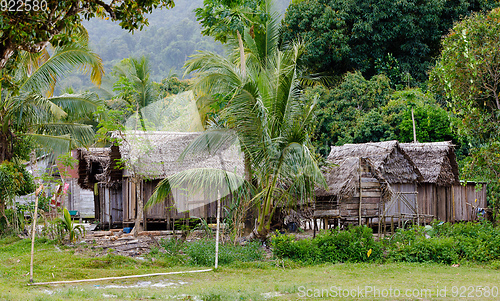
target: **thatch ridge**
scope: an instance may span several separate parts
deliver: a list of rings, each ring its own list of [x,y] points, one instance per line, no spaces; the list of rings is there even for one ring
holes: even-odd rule
[[[451,141],[447,141],[443,142],[415,143],[402,143],[401,147],[410,157],[419,169],[424,178],[423,182],[428,183],[433,183],[442,186],[454,185],[459,183],[459,176],[458,165],[454,150],[454,146]]]

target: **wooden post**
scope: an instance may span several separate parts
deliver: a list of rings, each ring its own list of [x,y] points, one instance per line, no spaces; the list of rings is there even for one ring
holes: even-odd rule
[[[415,197],[415,203],[416,209],[417,221],[417,225],[420,225],[420,220],[419,209],[417,196],[417,192],[416,191],[414,195]]]
[[[316,231],[318,227],[317,222],[317,220],[314,216],[313,221],[313,237],[314,239],[316,235]]]
[[[415,126],[414,111],[412,107],[411,112],[412,119],[413,129],[413,133],[414,141],[412,142],[417,143],[416,134],[416,128]]]
[[[38,200],[39,200],[38,196],[36,196],[35,201],[35,209],[33,219],[32,235],[31,250],[30,270],[30,283],[34,283],[33,276],[34,254],[34,244],[36,231],[36,227],[38,210]]]
[[[391,218],[391,234],[394,234],[394,220],[392,215]]]
[[[218,190],[217,205],[217,210],[216,219],[217,217],[216,224],[216,236],[215,255],[215,269],[219,268],[218,267],[218,259],[219,247],[220,219],[220,193]]]
[[[143,202],[141,192],[141,182],[139,177],[135,176],[134,175],[133,181],[135,182],[136,196],[136,204],[137,208],[136,212],[135,223],[133,230],[133,231],[134,236],[138,236],[136,235],[143,230],[141,226],[141,220],[142,220],[144,216],[143,209]]]
[[[452,200],[451,199],[452,203],[452,221],[450,222],[454,223],[455,221],[455,202],[454,191],[454,187],[452,184],[451,188]]]
[[[362,159],[360,156],[359,161],[359,202],[358,221],[358,225],[361,226],[362,222]]]
[[[109,188],[107,188],[108,202],[108,210],[109,226],[109,230],[111,230],[112,226],[112,194]]]
[[[384,215],[383,222],[383,232],[385,238],[387,228],[386,225],[386,218]]]

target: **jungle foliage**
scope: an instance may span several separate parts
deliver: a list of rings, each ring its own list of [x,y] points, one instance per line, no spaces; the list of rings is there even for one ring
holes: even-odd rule
[[[288,8],[283,23],[284,30],[281,40],[286,41],[299,37],[308,43],[304,59],[311,72],[323,72],[341,75],[348,71],[360,70],[365,76],[370,77],[382,71],[379,67],[393,64],[391,56],[397,60],[402,72],[408,72],[419,82],[425,81],[427,77],[426,73],[434,63],[434,58],[439,54],[441,37],[452,27],[453,23],[474,11],[484,11],[498,6],[498,2],[488,0],[456,1],[442,0],[436,1],[432,0],[420,1],[362,0],[351,1],[341,0],[306,0],[293,2]]]
[[[445,264],[453,264],[469,262],[483,263],[500,261],[500,229],[485,221],[478,223],[463,223],[453,224],[436,222],[431,226],[412,226],[408,228],[399,229],[392,235],[377,241],[373,239],[372,230],[365,226],[357,226],[344,231],[333,229],[320,233],[316,238],[300,240],[296,240],[293,235],[284,235],[277,233],[271,238],[274,255],[279,258],[286,258],[306,264],[315,264],[327,262],[403,262],[431,262]]]

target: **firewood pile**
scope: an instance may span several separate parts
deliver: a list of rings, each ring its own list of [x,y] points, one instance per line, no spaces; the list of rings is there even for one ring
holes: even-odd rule
[[[148,254],[153,247],[158,248],[160,252],[164,252],[164,250],[160,243],[162,239],[186,239],[184,231],[174,231],[170,230],[164,231],[144,231],[140,232],[135,236],[131,233],[124,233],[122,229],[112,229],[109,231],[88,231],[83,241],[92,249],[101,250],[107,253],[111,253],[126,256],[135,257]],[[198,236],[202,233],[196,233],[199,231],[191,231],[189,234],[189,238]]]

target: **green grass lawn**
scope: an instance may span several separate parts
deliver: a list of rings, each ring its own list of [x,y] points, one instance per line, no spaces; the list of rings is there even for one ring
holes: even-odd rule
[[[500,271],[491,266],[465,265],[458,267],[433,264],[388,263],[384,264],[325,264],[313,266],[301,266],[290,261],[273,261],[230,264],[216,271],[194,274],[182,274],[125,280],[54,286],[28,286],[29,277],[30,241],[7,238],[0,240],[0,300],[137,300],[160,299],[191,300],[289,300],[293,299],[386,300],[457,300],[500,299]],[[62,247],[43,240],[37,240],[36,247],[34,278],[36,282],[81,279],[200,269],[208,267],[183,266],[159,259],[153,261],[149,258],[139,260],[116,256],[93,257],[98,253],[90,249],[80,249]]]

